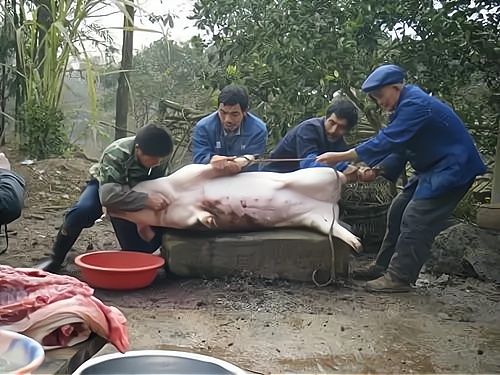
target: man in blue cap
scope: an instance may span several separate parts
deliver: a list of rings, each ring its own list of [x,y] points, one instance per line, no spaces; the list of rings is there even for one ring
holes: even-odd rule
[[[392,112],[388,126],[384,128],[374,137],[360,145],[347,151],[325,153],[317,157],[317,161],[332,164],[359,159],[371,167],[378,166],[381,160],[390,154],[399,153],[401,160],[410,162],[415,172],[404,189],[393,201],[388,213],[386,234],[375,262],[367,269],[357,273],[356,278],[368,280],[365,287],[370,291],[400,292],[411,290],[411,286],[417,279],[421,269],[429,257],[431,247],[435,237],[441,230],[443,223],[450,215],[472,185],[476,177],[485,173],[487,169],[471,137],[462,121],[450,106],[424,92],[417,86],[404,83],[405,72],[401,67],[394,65],[383,65],[374,70],[363,83],[362,90],[370,96],[385,110]]]

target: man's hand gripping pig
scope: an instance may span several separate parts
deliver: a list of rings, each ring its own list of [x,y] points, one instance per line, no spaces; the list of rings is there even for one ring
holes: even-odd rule
[[[231,157],[216,155],[214,155],[211,159],[210,163],[213,168],[220,171],[222,175],[231,175],[239,173],[241,169],[251,164],[256,158],[252,155],[246,155],[235,157]]]

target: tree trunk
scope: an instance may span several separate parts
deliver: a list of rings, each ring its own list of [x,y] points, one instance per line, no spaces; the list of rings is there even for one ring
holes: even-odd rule
[[[24,126],[18,119],[20,114],[21,109],[24,103],[25,96],[24,89],[24,73],[22,67],[21,57],[19,51],[18,45],[17,34],[16,35],[15,51],[16,65],[16,89],[15,112],[15,132],[17,136],[19,136],[22,142],[22,137]],[[24,22],[23,16],[23,12],[21,10],[24,5],[24,1],[21,0],[19,4],[19,11],[18,13],[16,5],[16,0],[12,0],[12,5],[14,16],[14,29],[18,30],[20,25]]]
[[[5,145],[6,118],[5,117],[6,103],[7,99],[5,95],[6,93],[7,77],[6,64],[7,60],[8,48],[4,47],[5,48],[1,51],[2,61],[2,74],[0,91],[1,101],[1,109],[0,138],[0,147]],[[4,18],[3,31],[3,35],[7,36],[7,14]],[[8,0],[5,0],[4,5],[4,11],[7,13],[9,5]]]
[[[493,172],[493,183],[491,197],[491,204],[500,204],[500,120],[498,123],[499,126],[497,138],[496,153]]]
[[[127,28],[132,28],[134,24],[134,7],[131,5],[127,5],[126,8],[128,16],[124,14],[124,21],[123,42],[122,50],[121,71],[119,75],[116,99],[115,140],[126,137],[127,133],[127,121],[129,105],[129,94],[130,90],[129,85],[129,71],[132,67],[133,49],[133,30],[127,30]]]
[[[5,64],[5,62],[2,62],[2,79],[0,92],[1,100],[1,107],[2,115],[1,113],[0,134],[0,146],[4,146],[5,144],[6,120],[5,116],[6,104],[7,99],[5,95],[6,93],[7,78],[7,74]]]
[[[46,40],[45,42],[46,31],[51,27],[52,21],[52,16],[50,12],[50,6],[49,1],[44,0],[36,2],[38,7],[37,14],[37,62],[39,74],[41,79],[43,79],[44,73],[44,63],[46,52]]]

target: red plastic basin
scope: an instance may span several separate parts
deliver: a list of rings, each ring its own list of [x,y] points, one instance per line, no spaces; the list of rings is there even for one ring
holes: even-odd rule
[[[158,256],[146,253],[127,251],[97,251],[80,255],[75,258],[76,265],[80,268],[84,281],[92,287],[104,289],[123,290],[129,290],[142,288],[151,284],[157,275],[157,270],[165,264],[165,260]]]

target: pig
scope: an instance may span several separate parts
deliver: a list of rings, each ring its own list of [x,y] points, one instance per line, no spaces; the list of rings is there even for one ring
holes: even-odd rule
[[[139,235],[148,242],[155,236],[151,226],[180,229],[192,229],[201,224],[203,229],[222,231],[252,231],[262,229],[290,227],[306,227],[327,235],[331,234],[342,240],[358,253],[362,247],[359,238],[338,223],[339,210],[338,203],[340,199],[342,185],[349,181],[349,175],[337,171],[329,167],[308,168],[286,173],[279,173],[262,171],[238,173],[240,169],[253,161],[253,156],[247,155],[232,159],[232,163],[237,164],[237,168],[218,168],[212,164],[191,164],[183,167],[168,176],[139,183],[132,190],[146,193],[155,192],[163,194],[170,203],[165,210],[156,211],[148,209],[132,212],[107,210],[108,216],[121,218],[136,223]]]

